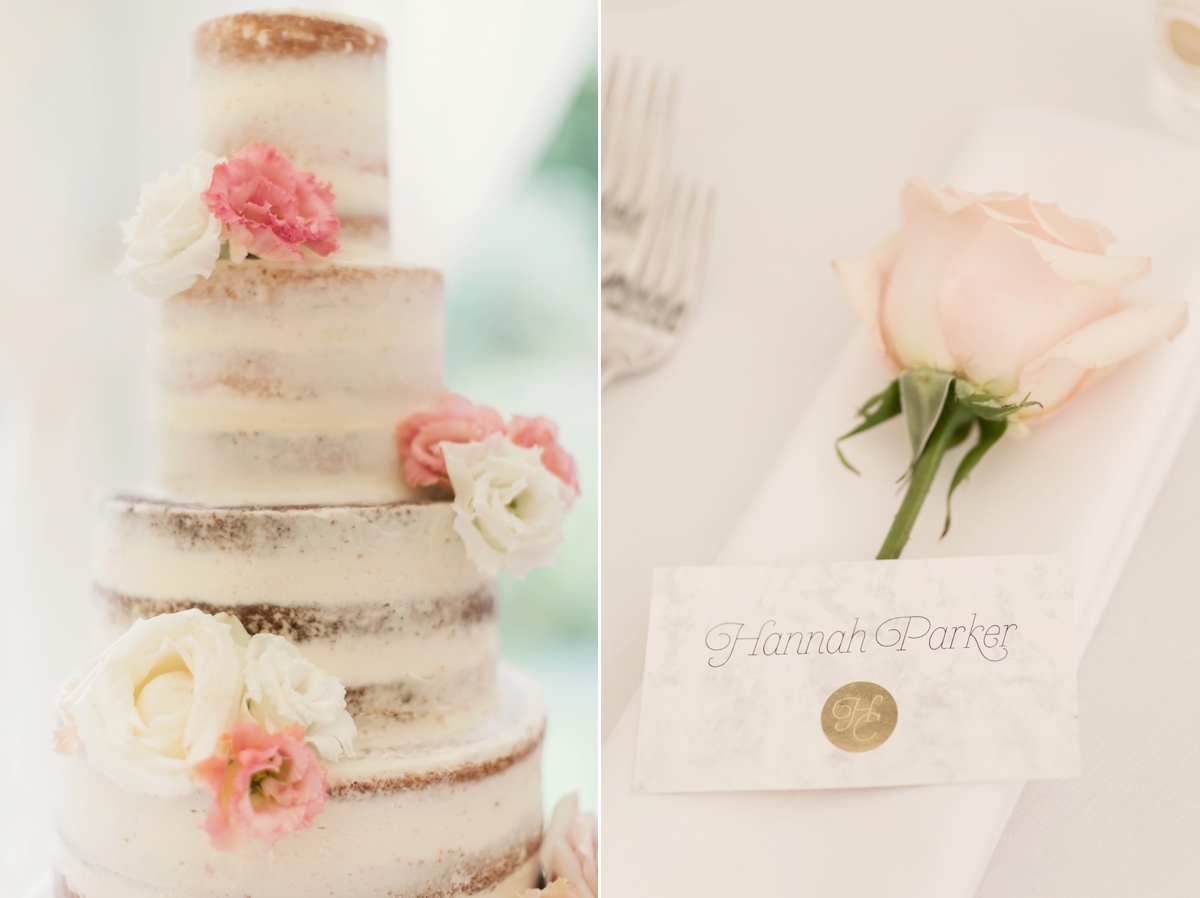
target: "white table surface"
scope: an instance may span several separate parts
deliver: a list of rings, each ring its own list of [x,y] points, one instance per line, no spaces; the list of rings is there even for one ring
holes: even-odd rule
[[[1002,104],[1045,106],[1157,131],[1145,95],[1150,4],[1128,0],[1015,0],[990,4],[931,0],[890,4],[697,0],[619,0],[602,13],[603,52],[677,68],[682,90],[673,169],[717,186],[718,208],[705,301],[679,354],[657,373],[610,387],[603,398],[602,735],[608,735],[641,681],[651,569],[656,565],[711,563],[847,337],[854,321],[828,266],[829,258],[868,247],[898,222],[898,189],[912,173],[937,180],[985,111]],[[1116,725],[1137,712],[1139,690],[1200,677],[1200,653],[1178,640],[1149,664],[1113,665],[1123,635],[1140,626],[1139,649],[1148,651],[1148,619],[1194,621],[1200,558],[1186,550],[1200,531],[1197,496],[1200,429],[1194,424],[1098,631],[1080,674],[1084,777],[1026,790],[994,858],[979,894],[1126,894],[1146,871],[1156,870],[1167,895],[1200,893],[1200,869],[1180,863],[1188,845],[1200,845],[1200,816],[1188,807],[1200,796],[1200,780],[1165,741],[1116,736]],[[1030,871],[1059,870],[1060,879],[1035,885]]]

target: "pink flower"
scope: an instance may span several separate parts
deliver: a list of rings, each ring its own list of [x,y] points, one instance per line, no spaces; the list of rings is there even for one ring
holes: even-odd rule
[[[215,794],[203,827],[208,833],[213,847],[222,850],[234,850],[247,838],[257,838],[268,848],[285,835],[307,827],[324,806],[326,794],[326,775],[305,739],[305,729],[297,724],[269,733],[257,724],[235,723],[223,744],[223,751],[196,765],[196,773]]]
[[[580,898],[595,898],[598,894],[598,834],[597,819],[593,813],[578,813],[577,795],[568,795],[558,801],[543,841],[539,854],[546,881],[551,883],[563,876],[574,886],[572,892],[564,892],[562,896],[576,895]],[[558,895],[547,890],[546,897]]]
[[[849,300],[875,340],[900,369],[928,368],[956,375],[1002,403],[1035,402],[1016,414],[1021,419],[1043,414],[1061,406],[1102,371],[1178,333],[1187,323],[1187,305],[1182,302],[1137,302],[1121,295],[1125,286],[1149,270],[1148,258],[1109,256],[1105,248],[1115,238],[1099,223],[1070,217],[1055,205],[1009,193],[973,194],[953,188],[936,188],[914,178],[902,192],[903,227],[880,245],[864,253],[833,262]]]
[[[541,459],[546,468],[573,490],[575,497],[580,493],[576,463],[572,456],[558,443],[558,429],[555,423],[544,417],[527,418],[522,416],[514,416],[508,428],[509,439],[517,446],[528,448],[536,446],[542,449]]]
[[[500,414],[488,406],[477,406],[461,396],[447,393],[439,397],[430,409],[410,416],[400,423],[397,429],[397,440],[405,478],[413,486],[449,486],[449,479],[440,444],[444,442],[461,443],[480,442],[493,433],[505,433],[505,426]]]
[[[561,878],[549,883],[544,889],[527,889],[519,898],[584,898],[584,894],[578,891],[565,879]]]
[[[306,247],[321,256],[326,256],[340,248],[336,236],[339,226],[330,185],[319,184],[312,173],[298,171],[268,143],[254,140],[228,160],[214,166],[210,188],[200,195],[206,206],[223,224],[232,259],[239,263],[249,253],[264,259],[294,261],[303,260],[302,247]]]

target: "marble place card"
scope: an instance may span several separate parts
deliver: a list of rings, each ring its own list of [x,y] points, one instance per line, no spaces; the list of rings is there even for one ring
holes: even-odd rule
[[[813,789],[1070,777],[1079,773],[1071,566],[1067,555],[1040,555],[816,564],[793,567],[756,566],[659,569],[655,574],[634,776],[635,789],[646,792]]]

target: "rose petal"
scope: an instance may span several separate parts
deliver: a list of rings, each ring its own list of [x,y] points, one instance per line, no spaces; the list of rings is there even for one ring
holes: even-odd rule
[[[919,181],[911,181],[901,196],[905,222],[904,240],[888,278],[881,307],[881,324],[886,347],[893,360],[902,368],[931,368],[948,372],[955,370],[955,360],[943,333],[939,291],[948,265],[955,256],[974,239],[988,218],[977,205],[964,206],[949,217],[929,206]]]
[[[1042,258],[1032,240],[995,221],[988,221],[975,239],[948,264],[940,291],[941,324],[954,359],[954,369],[980,388],[1000,397],[1015,391],[1021,371],[1065,337],[1115,309],[1118,302],[1118,287],[1101,288],[1066,281],[1054,273]]]
[[[1006,404],[1028,402],[1038,403],[1020,410],[1016,417],[1020,419],[1039,417],[1054,410],[1075,396],[1086,384],[1094,373],[1062,358],[1051,358],[1035,363],[1022,372],[1017,389],[1002,401]]]
[[[1148,348],[1163,339],[1171,339],[1187,325],[1188,307],[1185,302],[1153,302],[1134,304],[1092,323],[1067,337],[1045,354],[1047,358],[1061,358],[1087,369],[1103,368],[1117,363]]]
[[[1035,238],[1031,241],[1039,255],[1058,276],[1069,282],[1104,288],[1120,288],[1149,272],[1151,260],[1147,257],[1131,256],[1110,257],[1100,253],[1080,251],[1043,240]]]
[[[893,266],[903,240],[904,232],[899,229],[883,242],[864,253],[833,260],[832,265],[855,312],[866,327],[874,342],[882,348],[886,347],[881,332],[880,312],[887,276]]]
[[[1089,253],[1103,254],[1105,246],[1115,241],[1112,234],[1097,222],[1072,218],[1062,211],[1057,204],[1034,202],[1032,208],[1045,229],[1058,242],[1067,247]]]

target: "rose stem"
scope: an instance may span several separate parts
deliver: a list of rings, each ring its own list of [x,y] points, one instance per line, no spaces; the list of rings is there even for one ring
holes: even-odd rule
[[[952,390],[945,406],[914,469],[906,493],[877,557],[878,560],[899,558],[910,537],[912,530],[944,455],[955,432],[962,423],[970,418],[971,413],[959,404]]]

